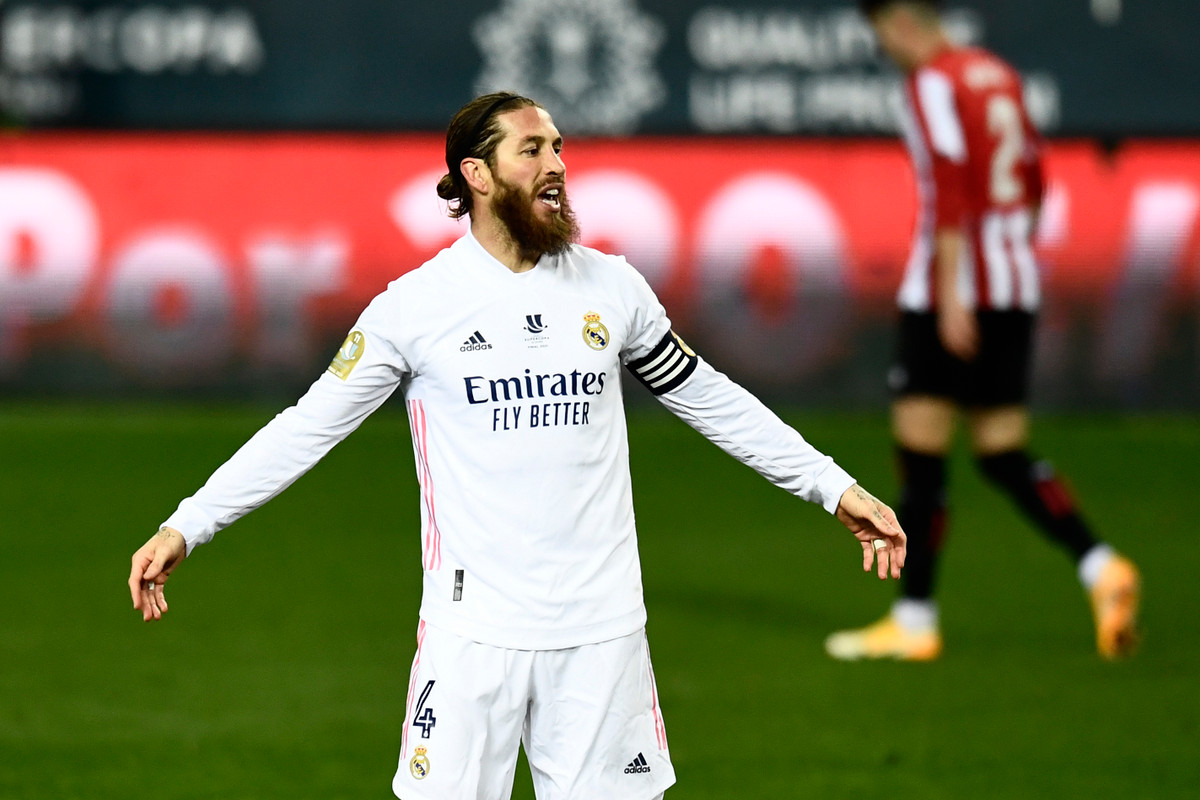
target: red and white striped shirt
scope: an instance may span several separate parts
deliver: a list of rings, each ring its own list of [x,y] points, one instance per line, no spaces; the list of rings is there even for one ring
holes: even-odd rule
[[[979,48],[949,47],[908,76],[902,126],[916,174],[919,206],[914,242],[897,301],[905,311],[930,311],[936,309],[935,232],[957,227],[967,239],[958,273],[958,292],[967,308],[1035,311],[1039,303],[1038,267],[1031,246],[1034,212],[1044,190],[1039,138],[1026,113],[1019,74],[999,57]]]

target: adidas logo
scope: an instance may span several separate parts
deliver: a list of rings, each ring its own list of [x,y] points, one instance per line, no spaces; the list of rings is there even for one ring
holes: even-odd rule
[[[468,352],[492,349],[492,345],[485,340],[483,336],[479,331],[475,331],[463,344],[460,348],[460,352]]]
[[[648,766],[648,762],[640,751],[636,758],[631,762],[627,766],[624,770],[625,774],[632,774],[649,773],[652,769]]]

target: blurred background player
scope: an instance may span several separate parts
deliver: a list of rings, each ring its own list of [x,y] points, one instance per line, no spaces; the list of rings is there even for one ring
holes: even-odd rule
[[[903,128],[918,182],[919,208],[915,239],[899,293],[900,320],[898,361],[888,379],[895,396],[891,416],[902,488],[898,514],[910,540],[901,596],[884,619],[866,628],[835,633],[826,640],[828,654],[839,659],[880,658],[926,660],[938,657],[943,648],[933,584],[946,521],[946,461],[959,411],[965,412],[972,450],[980,471],[1050,538],[1072,554],[1093,609],[1098,650],[1106,659],[1126,655],[1135,647],[1140,578],[1133,564],[1094,537],[1050,465],[1029,454],[1028,377],[1035,317],[1039,304],[1038,270],[1031,244],[1043,192],[1039,137],[1027,116],[1018,72],[990,51],[952,44],[941,25],[936,0],[859,0],[884,52],[906,73]]]

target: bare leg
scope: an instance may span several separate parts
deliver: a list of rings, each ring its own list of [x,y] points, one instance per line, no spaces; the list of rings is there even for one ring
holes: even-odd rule
[[[998,488],[1005,493],[1048,538],[1066,548],[1078,563],[1098,543],[1076,509],[1073,499],[1048,462],[1034,460],[1027,452],[1030,425],[1028,411],[1020,405],[973,411],[970,416],[971,442],[981,471]]]
[[[929,396],[909,396],[896,401],[892,408],[893,435],[896,443],[901,495],[897,508],[898,518],[908,537],[908,550],[902,584],[902,597],[909,600],[928,602],[933,596],[937,561],[943,538],[945,523],[945,458],[950,448],[956,423],[957,407],[948,399]]]

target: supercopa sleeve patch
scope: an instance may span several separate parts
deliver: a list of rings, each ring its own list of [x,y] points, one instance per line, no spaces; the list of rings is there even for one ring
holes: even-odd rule
[[[627,366],[634,376],[655,395],[661,395],[672,391],[680,386],[695,370],[698,363],[698,357],[673,331],[669,331],[648,355],[638,360],[629,362]]]
[[[364,334],[360,331],[355,330],[350,333],[328,367],[328,371],[344,381],[346,380],[364,353],[366,348]]]

